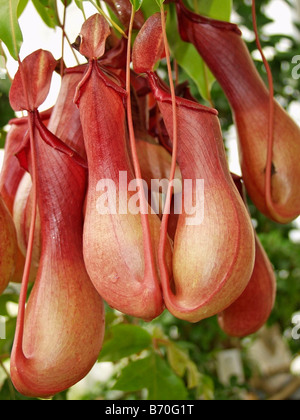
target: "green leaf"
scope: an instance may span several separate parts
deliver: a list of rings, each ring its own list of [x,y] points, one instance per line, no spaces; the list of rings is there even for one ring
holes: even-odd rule
[[[173,343],[167,347],[167,355],[169,363],[172,368],[177,375],[183,378],[186,373],[187,375],[187,379],[188,389],[195,388],[199,386],[202,376],[199,371],[196,365],[190,358],[188,354]]]
[[[19,0],[17,11],[17,15],[19,19],[25,9],[29,1],[30,0]]]
[[[204,15],[217,20],[229,21],[231,16],[232,6],[232,0],[188,0],[187,4],[197,13]]]
[[[133,392],[148,389],[148,400],[183,400],[187,399],[187,391],[183,382],[170,368],[166,362],[155,353],[153,353],[149,356],[131,363],[123,369],[119,378],[113,388],[115,390],[120,390],[126,392]]]
[[[167,348],[167,354],[168,360],[170,365],[174,371],[178,376],[183,377],[185,373],[187,368],[187,364],[189,360],[189,356],[182,350],[178,348],[179,347],[174,344],[170,344]]]
[[[102,350],[100,354],[99,361],[103,362],[108,361],[115,362],[120,360],[123,358],[139,353],[150,346],[152,340],[150,335],[147,331],[142,328],[138,326],[126,324],[119,324],[121,325],[116,325],[110,328],[108,333],[110,338],[105,342]]]
[[[18,60],[19,53],[23,40],[22,33],[19,26],[18,19],[17,11],[18,5],[19,0],[0,0],[0,40],[5,44],[9,51],[12,57],[16,60]]]
[[[75,3],[79,9],[83,12],[84,12],[83,1],[85,0],[75,0]]]
[[[0,296],[0,316],[9,316],[9,314],[7,311],[7,303],[9,302],[18,303],[19,298],[17,294],[12,294],[8,293]]]
[[[0,129],[0,149],[4,149],[6,140],[6,135],[7,133],[2,129]]]
[[[155,0],[157,4],[159,7],[160,9],[163,5],[165,0]]]
[[[130,0],[130,2],[133,7],[135,12],[136,12],[141,8],[143,1],[144,0]]]
[[[210,95],[211,89],[215,81],[215,78],[206,65],[196,49],[193,45],[182,41],[177,29],[177,20],[174,6],[170,8],[170,13],[168,14],[167,25],[167,32],[171,50],[179,66],[183,68],[188,76],[193,80],[197,87],[201,96],[206,100],[210,102]],[[187,5],[196,12],[215,19],[229,21],[231,16],[232,6],[232,0],[188,0]]]
[[[53,29],[57,26],[59,26],[59,23],[56,12],[56,6],[55,1],[57,0],[31,0],[34,5],[37,11],[44,22],[47,26]]]
[[[195,83],[202,97],[208,101],[210,101],[210,94],[211,88],[215,80],[215,78],[207,67],[196,49],[192,44],[183,42],[181,39],[177,29],[177,23],[176,14],[174,8],[170,8],[170,12],[167,18],[167,31],[168,39],[171,51],[179,66],[183,68],[187,74]]]

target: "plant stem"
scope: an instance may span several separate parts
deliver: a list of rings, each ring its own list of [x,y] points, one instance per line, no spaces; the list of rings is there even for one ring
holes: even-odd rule
[[[66,0],[64,2],[64,12],[63,23],[61,23],[58,11],[57,2],[55,2],[55,6],[56,16],[59,23],[59,27],[61,28],[62,32],[62,63],[61,65],[63,66],[64,46],[64,38],[66,39],[74,56],[77,65],[81,65],[80,64],[79,60],[73,48],[69,38],[65,30],[66,18],[66,11],[67,7],[66,4],[67,4]],[[62,69],[61,72],[62,74]]]
[[[7,57],[5,53],[3,48],[2,41],[0,41],[0,55],[4,58],[5,62],[5,67],[8,79],[9,79],[12,84],[13,80],[10,75],[7,68]]]

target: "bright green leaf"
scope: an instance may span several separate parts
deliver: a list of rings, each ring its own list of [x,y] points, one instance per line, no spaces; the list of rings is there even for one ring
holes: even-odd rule
[[[18,22],[17,9],[19,0],[0,0],[0,40],[5,44],[13,58],[18,61],[18,56],[23,39],[21,31]]]
[[[31,0],[34,5],[37,11],[44,22],[47,26],[54,29],[57,26],[59,26],[59,22],[57,17],[56,10],[55,0]]]
[[[192,389],[198,387],[201,381],[202,377],[195,363],[191,360],[187,363],[186,367],[187,373],[187,381],[188,389]]]
[[[187,391],[183,382],[170,368],[166,362],[155,353],[153,353],[149,356],[131,363],[123,369],[119,378],[113,388],[113,389],[128,392],[134,392],[144,389],[148,389],[148,400],[183,400],[187,399]]]
[[[109,333],[109,339],[105,343],[101,352],[99,359],[100,362],[107,361],[116,362],[126,357],[139,353],[150,346],[151,342],[151,337],[149,333],[144,329],[138,326],[123,324],[119,324],[121,325],[116,325],[110,328]]]
[[[81,11],[84,11],[83,2],[83,0],[75,0],[75,3],[77,6]]]
[[[72,3],[72,0],[61,0],[62,4],[67,7]]]
[[[29,1],[30,0],[19,0],[19,2],[17,10],[17,15],[19,19],[25,9]]]
[[[191,9],[200,14],[207,16],[211,18],[220,20],[229,21],[231,16],[232,4],[232,0],[189,0],[187,2]]]
[[[198,368],[194,361],[190,357],[188,353],[183,350],[177,345],[173,343],[167,346],[167,355],[168,361],[173,370],[176,374],[182,378],[186,375],[187,389],[196,389],[197,395],[202,398],[206,400],[212,400],[214,393],[214,386],[212,381],[207,376],[200,373]]]

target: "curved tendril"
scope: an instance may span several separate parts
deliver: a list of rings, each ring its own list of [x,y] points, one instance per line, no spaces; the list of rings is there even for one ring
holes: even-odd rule
[[[256,7],[255,0],[252,0],[252,14],[253,24],[257,46],[262,58],[267,73],[268,79],[270,97],[269,110],[268,140],[267,160],[266,167],[265,193],[266,203],[270,211],[274,208],[274,204],[272,198],[272,173],[273,157],[274,135],[274,86],[272,74],[270,66],[264,54],[259,38],[257,23],[256,14]]]

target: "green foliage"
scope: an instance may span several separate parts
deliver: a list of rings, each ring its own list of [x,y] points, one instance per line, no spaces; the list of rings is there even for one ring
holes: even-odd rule
[[[170,7],[170,13],[168,14],[167,25],[167,32],[169,44],[173,55],[177,62],[185,71],[188,77],[191,78],[196,85],[202,98],[210,101],[210,92],[215,79],[214,77],[193,45],[182,41],[178,32],[173,30],[176,25],[176,15],[174,7]]]
[[[17,14],[18,18],[21,16],[25,9],[29,1],[30,0],[19,0],[17,11]]]
[[[144,0],[130,0],[130,2],[132,5],[135,12],[136,12],[141,8],[143,1]]]
[[[153,352],[149,356],[132,362],[125,368],[124,368],[113,389],[128,392],[134,392],[144,389],[148,389],[148,400],[185,400],[187,397],[187,392],[183,381],[174,373],[163,359],[157,354]]]
[[[125,357],[128,357],[134,354],[137,354],[148,348],[152,344],[151,335],[146,331],[142,328],[138,326],[129,324],[118,324],[114,326],[107,330],[107,334],[106,341],[100,354],[99,361],[107,361],[116,362],[120,360]]]
[[[107,362],[120,363],[115,382],[111,389],[116,390],[138,394],[143,390],[147,390],[147,399],[162,400],[168,399],[183,400],[188,398],[190,390],[205,399],[211,399],[213,395],[213,384],[208,377],[200,373],[197,366],[190,357],[189,352],[178,343],[173,342],[162,330],[161,326],[152,328],[146,324],[136,325],[125,323],[113,323],[119,322],[118,318],[107,316],[107,330],[104,345],[99,358],[99,362]]]
[[[0,11],[1,9],[0,18],[0,40],[4,42],[13,58],[18,61],[18,56],[23,39],[21,31],[19,26],[17,13],[18,5],[19,0],[0,0]]]
[[[9,98],[8,96],[10,87],[10,83],[9,79],[5,76],[5,78],[1,79],[0,77],[0,148],[4,148],[5,143],[6,133],[3,128],[7,125],[8,121],[14,117],[14,113],[10,106],[9,102]]]
[[[189,7],[197,13],[219,20],[229,21],[231,16],[232,6],[232,0],[187,0],[186,2]]]
[[[155,0],[159,8],[162,8],[163,5],[165,0]]]
[[[75,3],[77,6],[81,11],[84,11],[83,2],[83,0],[75,0]]]

